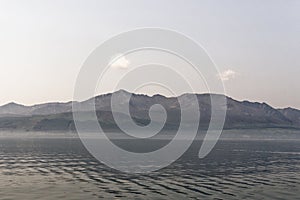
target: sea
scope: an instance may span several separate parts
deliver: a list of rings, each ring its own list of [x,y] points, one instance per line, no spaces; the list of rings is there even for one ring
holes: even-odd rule
[[[289,199],[293,200],[300,199],[300,130],[265,129],[263,130],[229,130],[223,131],[222,136],[212,151],[203,160],[197,157],[201,143],[201,138],[193,144],[183,156],[169,166],[154,172],[142,174],[130,174],[112,169],[94,158],[86,149],[77,135],[73,133],[21,132],[0,132],[0,199],[10,200],[29,200],[36,199],[47,200],[62,199],[75,200],[90,199],[172,199],[176,200],[187,199],[252,199]],[[143,145],[134,144],[121,138],[115,138],[116,143],[128,144],[132,148],[143,148]],[[165,144],[165,138],[152,141],[154,145]]]

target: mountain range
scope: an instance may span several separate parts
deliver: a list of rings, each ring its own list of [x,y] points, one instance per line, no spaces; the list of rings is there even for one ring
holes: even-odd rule
[[[26,106],[14,103],[10,103],[0,107],[0,130],[25,131],[75,131],[72,110],[72,104],[74,103],[80,108],[77,112],[91,112],[90,105],[95,103],[97,118],[103,129],[119,130],[115,122],[111,110],[111,101],[112,93],[109,93],[94,97],[82,102],[52,103],[41,104],[30,106]],[[225,97],[227,101],[227,112],[224,129],[236,129],[277,128],[300,129],[300,110],[292,108],[276,109],[265,103],[252,102],[246,101],[238,101],[226,96],[215,94],[196,94],[199,105],[201,116],[198,128],[203,129],[207,128],[210,120],[211,111],[210,100],[211,95],[218,97]],[[149,96],[140,94],[132,94],[124,90],[114,92],[118,99],[118,103],[122,104],[126,96],[131,95],[129,108],[131,117],[138,125],[146,125],[150,122],[149,113],[149,108],[155,104],[161,104],[165,109],[167,114],[167,118],[164,129],[177,129],[180,122],[180,117],[181,109],[189,109],[189,94],[183,94],[184,100],[184,107],[180,108],[177,97],[167,97],[160,95]],[[120,115],[124,115],[124,113],[117,113]]]

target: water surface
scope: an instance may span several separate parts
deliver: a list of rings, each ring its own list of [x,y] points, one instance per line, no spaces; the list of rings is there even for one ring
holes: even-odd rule
[[[232,131],[219,141],[213,151],[204,159],[198,159],[197,155],[202,141],[195,142],[186,154],[170,166],[161,170],[149,174],[139,175],[126,174],[110,169],[93,158],[85,149],[78,138],[71,135],[37,134],[20,133],[12,137],[8,137],[10,133],[4,133],[0,139],[0,199],[134,199],[181,199],[185,198],[198,199],[300,199],[300,141],[295,133],[290,138],[286,135],[280,139],[275,136],[254,137],[246,134],[236,135],[236,131]],[[155,145],[166,142],[162,140],[154,140]],[[126,145],[126,141],[120,140],[118,142]],[[141,147],[137,143],[137,149]]]

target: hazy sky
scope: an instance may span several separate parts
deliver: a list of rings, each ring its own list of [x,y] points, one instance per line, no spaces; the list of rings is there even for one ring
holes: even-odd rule
[[[275,107],[283,107],[290,106],[300,108],[300,0],[283,0],[231,1],[227,0],[211,1],[173,1],[140,1],[121,0],[100,1],[80,0],[82,1],[46,0],[0,0],[0,105],[13,101],[24,104],[33,104],[52,101],[68,101],[72,99],[74,83],[81,66],[91,51],[108,38],[118,33],[140,27],[160,27],[176,30],[189,36],[204,46],[223,73],[227,95],[239,100],[264,101]]]

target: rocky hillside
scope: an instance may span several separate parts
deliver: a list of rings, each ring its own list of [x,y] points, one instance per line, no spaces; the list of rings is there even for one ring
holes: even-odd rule
[[[16,130],[39,131],[71,131],[75,130],[72,115],[72,102],[66,103],[49,103],[31,106],[25,106],[13,103],[8,104],[0,107],[0,130]],[[227,114],[225,124],[225,129],[238,128],[268,128],[272,127],[289,128],[300,128],[300,111],[292,108],[280,109],[276,109],[265,103],[261,103],[245,101],[237,101],[226,96],[227,102]],[[182,109],[189,109],[192,105],[188,94],[182,95],[184,102],[181,108],[177,99],[173,97],[169,98],[159,95],[150,96],[144,95],[132,94],[130,104],[130,113],[132,118],[137,124],[144,125],[149,124],[149,117],[148,112],[150,107],[155,104],[159,104],[163,106],[167,113],[167,122],[165,126],[166,129],[173,129],[177,128],[180,121],[180,114]],[[111,129],[118,129],[115,123],[111,111],[111,98],[112,94],[104,94],[82,102],[75,102],[79,108],[78,112],[90,113],[90,105],[95,105],[99,122],[104,128]],[[210,95],[214,95],[221,98],[225,96],[214,94],[197,94],[197,97],[201,114],[201,118],[199,124],[201,128],[205,129],[209,123],[211,111],[210,106]],[[125,103],[124,100],[131,94],[123,90],[115,92],[120,105]],[[124,115],[122,112],[117,114]]]

